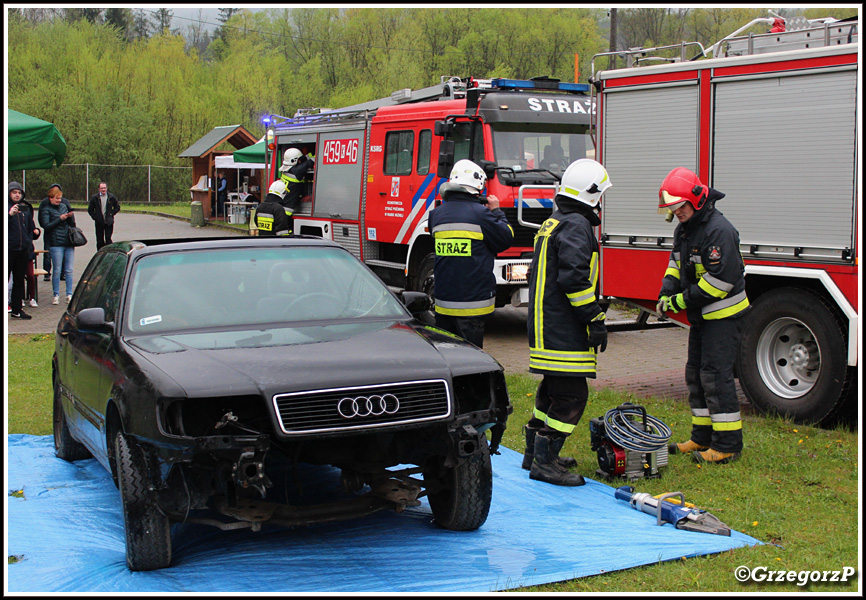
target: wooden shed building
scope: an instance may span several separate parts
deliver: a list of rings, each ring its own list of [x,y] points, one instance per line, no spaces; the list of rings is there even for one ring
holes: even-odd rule
[[[228,143],[238,150],[255,144],[259,139],[241,125],[217,127],[190,146],[178,156],[182,158],[192,158],[192,175],[191,200],[201,202],[205,219],[224,216],[216,213],[217,172],[216,157],[232,157],[232,151],[217,151],[224,143]],[[257,202],[261,199],[261,187],[264,176],[261,170],[250,164],[240,164],[235,168],[220,168],[228,183],[228,190],[233,193],[251,194],[250,200]]]

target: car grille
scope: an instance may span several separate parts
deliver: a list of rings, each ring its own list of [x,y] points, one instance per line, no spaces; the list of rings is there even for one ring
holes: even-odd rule
[[[321,390],[275,395],[273,401],[283,433],[290,435],[344,431],[420,422],[445,418],[451,415],[451,404],[447,383],[443,380],[423,381]]]

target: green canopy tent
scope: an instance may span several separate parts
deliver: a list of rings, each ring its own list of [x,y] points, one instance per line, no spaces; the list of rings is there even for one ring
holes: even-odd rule
[[[55,166],[60,166],[66,157],[67,147],[66,141],[53,124],[31,116],[9,109],[8,114],[7,134],[8,138],[8,170],[31,169],[49,169]]]
[[[266,146],[264,138],[262,140],[250,146],[237,150],[233,153],[234,161],[238,163],[266,163]]]

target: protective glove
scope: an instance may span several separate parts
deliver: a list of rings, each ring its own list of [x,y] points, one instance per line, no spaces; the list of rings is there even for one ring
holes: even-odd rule
[[[686,309],[686,302],[685,304],[683,293],[679,293],[669,298],[669,304],[668,309],[677,314],[681,310]]]
[[[656,314],[659,319],[666,319],[665,313],[667,310],[668,305],[670,301],[670,297],[665,295],[659,296],[659,300],[656,306]]]
[[[608,336],[606,326],[603,320],[591,321],[588,326],[588,345],[591,347],[596,348],[598,352],[604,352],[607,345],[607,338]]]

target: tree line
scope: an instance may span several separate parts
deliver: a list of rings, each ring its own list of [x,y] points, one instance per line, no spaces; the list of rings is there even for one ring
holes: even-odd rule
[[[388,96],[396,89],[425,87],[438,83],[441,75],[525,78],[545,75],[573,82],[577,54],[581,83],[589,77],[593,55],[611,49],[655,46],[695,40],[707,47],[755,18],[768,16],[768,9],[750,8],[651,9],[641,8],[617,9],[616,40],[609,40],[610,10],[594,8],[316,8],[220,9],[219,26],[210,33],[200,19],[172,29],[173,13],[168,9],[92,8],[36,8],[8,9],[8,107],[55,123],[68,142],[67,163],[188,166],[188,160],[177,155],[215,126],[242,125],[259,137],[264,133],[260,118],[265,114],[292,115],[300,108],[321,107],[336,108]],[[776,10],[781,16],[848,17],[855,9],[842,9]]]

